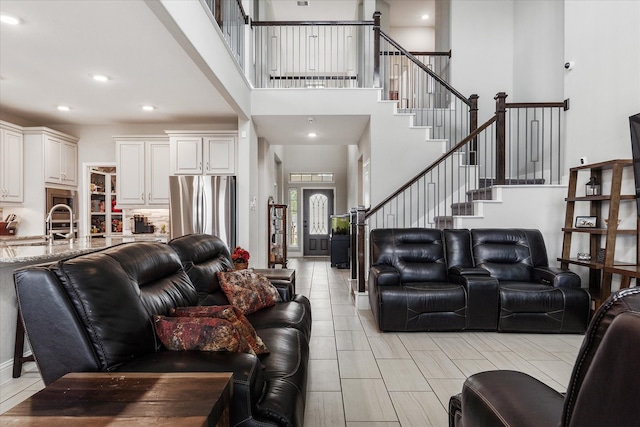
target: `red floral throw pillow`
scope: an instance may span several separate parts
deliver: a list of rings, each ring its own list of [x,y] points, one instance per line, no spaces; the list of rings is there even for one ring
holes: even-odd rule
[[[273,306],[276,302],[281,300],[278,291],[270,282],[267,277],[251,270],[236,270],[238,271],[216,272],[222,289],[231,304],[237,307],[246,315],[267,307]]]
[[[154,320],[157,334],[164,346],[169,350],[177,351],[186,350],[242,352],[254,354],[253,350],[231,322],[224,319],[204,317],[199,318],[181,317],[168,317],[155,315]]]
[[[251,347],[256,354],[268,354],[269,350],[256,332],[252,325],[239,308],[231,305],[225,305],[223,306],[197,306],[181,307],[174,309],[170,309],[171,316],[180,317],[202,317],[221,318],[231,322],[241,335]]]

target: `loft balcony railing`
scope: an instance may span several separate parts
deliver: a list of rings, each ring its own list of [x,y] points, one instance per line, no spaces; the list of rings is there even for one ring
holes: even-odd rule
[[[317,21],[303,22],[281,21],[252,21],[255,51],[254,84],[256,88],[360,88],[373,87],[373,66],[372,55],[374,42],[372,29],[375,21]]]
[[[415,63],[421,64],[435,76],[428,81],[432,90],[437,80],[445,81],[448,76],[448,61],[451,52],[421,52],[409,53],[401,48],[380,30],[380,13],[376,13],[373,20],[355,21],[253,21],[251,25],[253,32],[255,52],[254,87],[259,88],[305,88],[309,87],[324,88],[368,88],[387,87],[382,99],[392,99],[389,95],[393,83],[379,80],[391,78],[391,73],[384,71],[398,65],[403,66],[406,61],[397,57],[390,62],[391,55],[409,55]],[[401,86],[406,92],[410,82],[406,79]],[[398,46],[391,49],[385,49],[384,43]],[[419,86],[414,90],[422,90]]]
[[[391,195],[372,208],[361,207],[352,209],[352,259],[356,261],[352,267],[352,279],[356,279],[357,291],[365,291],[365,267],[367,256],[366,236],[370,230],[378,228],[406,228],[410,227],[445,228],[453,226],[452,220],[454,215],[473,214],[467,211],[475,200],[486,199],[492,185],[525,184],[561,184],[562,158],[561,138],[563,125],[561,113],[569,108],[565,102],[533,103],[506,103],[506,93],[498,93],[496,97],[496,114],[485,122]]]
[[[381,88],[381,99],[397,101],[398,112],[413,114],[413,126],[429,127],[431,138],[447,140],[450,148],[476,127],[477,96],[465,97],[448,83],[450,52],[408,52],[380,29],[380,13],[376,12],[372,21],[318,21],[302,22],[280,21],[252,21],[255,51],[254,84],[256,88]]]
[[[245,43],[245,27],[249,22],[249,18],[244,11],[241,0],[204,0],[205,4],[207,5],[224,36],[224,38],[234,57],[242,69],[244,69]]]

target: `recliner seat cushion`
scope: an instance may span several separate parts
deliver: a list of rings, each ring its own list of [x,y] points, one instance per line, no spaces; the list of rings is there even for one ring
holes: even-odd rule
[[[557,288],[542,284],[511,282],[501,282],[499,286],[500,302],[500,317],[498,331],[560,332],[584,332],[589,309],[589,295],[581,288]]]
[[[449,283],[413,283],[402,286],[384,286],[379,288],[380,322],[381,329],[387,331],[427,331],[460,330],[465,329],[466,305],[466,294],[462,286]]]
[[[309,299],[302,295],[298,295],[291,301],[280,302],[271,307],[266,308],[246,316],[256,330],[259,336],[261,329],[282,327],[287,328],[293,328],[299,330],[308,338],[310,337],[312,320],[311,307]]]

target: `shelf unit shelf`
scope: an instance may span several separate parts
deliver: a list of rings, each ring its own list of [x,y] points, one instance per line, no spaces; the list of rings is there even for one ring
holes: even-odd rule
[[[287,262],[287,205],[280,204],[268,203],[268,268],[275,268],[275,264],[280,264],[282,268],[286,268]]]
[[[640,253],[634,262],[625,262],[614,259],[617,237],[622,236],[635,236],[636,253],[638,248],[640,224],[640,217],[638,217],[635,229],[618,229],[618,222],[620,203],[635,202],[636,195],[621,194],[624,169],[633,167],[633,161],[629,159],[619,159],[575,167],[570,169],[568,194],[565,199],[566,203],[565,225],[562,229],[563,237],[562,256],[557,259],[561,264],[562,269],[572,265],[589,268],[589,290],[596,310],[611,294],[612,274],[620,274],[624,276],[620,287],[629,286],[630,277],[637,277],[640,263]],[[601,183],[603,179],[603,173],[606,169],[611,171],[610,190],[609,194],[577,196],[579,171],[588,172]],[[607,227],[585,228],[575,227],[574,222],[575,207],[577,203],[589,203],[590,216],[596,217],[597,225],[604,223],[606,219],[611,225]],[[571,248],[573,233],[580,233],[589,235],[589,250],[590,260],[580,260],[571,256]]]

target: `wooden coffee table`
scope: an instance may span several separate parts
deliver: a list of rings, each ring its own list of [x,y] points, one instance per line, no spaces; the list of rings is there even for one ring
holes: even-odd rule
[[[0,416],[0,425],[5,426],[111,426],[229,426],[229,404],[232,393],[232,373],[128,373],[69,373]]]

